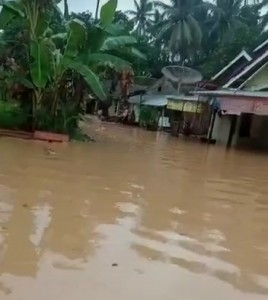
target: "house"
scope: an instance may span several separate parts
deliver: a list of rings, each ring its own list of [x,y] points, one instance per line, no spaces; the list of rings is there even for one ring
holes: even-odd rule
[[[214,113],[211,122],[208,138],[229,146],[255,146],[268,148],[268,134],[267,130],[268,122],[268,39],[253,50],[251,54],[244,50],[222,70],[211,79],[212,82],[218,82],[221,86],[216,90],[212,91],[204,90],[200,90],[196,92],[200,99],[204,99],[209,100],[214,109]]]
[[[207,101],[202,101],[196,96],[185,95],[181,94],[177,95],[167,95],[159,93],[160,94],[150,93],[152,94],[138,95],[130,97],[129,101],[133,108],[135,116],[135,122],[139,124],[140,118],[140,111],[143,106],[158,108],[160,118],[159,123],[160,128],[171,128],[172,135],[176,136],[180,133],[185,133],[186,126],[189,130],[188,134],[201,135],[206,135],[208,131],[211,111]]]
[[[131,97],[130,96],[129,102],[134,112],[135,119],[135,123],[140,124],[142,118],[141,117],[142,108],[145,107],[150,107],[154,109],[152,110],[158,111],[158,127],[162,129],[165,128],[169,128],[170,126],[169,118],[165,115],[167,103],[167,100],[166,95],[156,94],[146,94],[142,95],[138,95]]]
[[[195,95],[185,95],[181,94],[179,95],[172,95],[167,97],[167,108],[170,112],[170,117],[172,125],[171,131],[172,135],[176,136],[180,133],[197,135],[206,135],[208,131],[210,118],[210,109],[207,102],[204,98],[202,99]]]

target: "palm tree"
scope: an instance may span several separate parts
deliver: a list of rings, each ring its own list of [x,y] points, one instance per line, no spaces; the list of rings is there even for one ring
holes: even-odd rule
[[[243,21],[240,14],[242,5],[248,5],[243,1],[245,0],[216,0],[215,3],[215,9],[211,19],[212,25],[210,30],[210,34],[215,35],[218,40],[222,40],[223,36],[227,31],[230,28],[234,25],[235,25],[239,23],[243,23]]]
[[[69,17],[69,12],[68,1],[66,0],[64,0],[64,15],[65,19],[68,19]]]
[[[157,9],[155,9],[153,16],[153,17],[150,21],[149,31],[151,35],[153,38],[157,38],[160,26],[163,21],[163,14]]]
[[[268,0],[256,0],[254,3],[258,10],[264,12],[261,15],[260,22],[262,29],[265,29],[267,27],[268,21],[268,11],[267,13]]]
[[[200,0],[170,0],[170,4],[166,4],[162,2],[155,2],[156,6],[163,9],[164,20],[161,22],[161,29],[159,34],[159,38],[169,40],[169,47],[171,54],[172,52],[173,60],[178,54],[180,57],[180,61],[183,62],[191,51],[197,49],[201,43],[202,37],[202,33],[200,25],[195,16],[197,11],[202,8],[205,4],[210,5]]]
[[[137,23],[137,28],[136,28],[139,34],[139,35],[144,36],[146,32],[146,29],[149,28],[150,24],[150,18],[153,14],[152,9],[153,11],[153,2],[150,0],[139,0],[139,4],[137,0],[134,0],[135,10],[131,10],[126,12],[130,15],[133,16],[132,20],[136,25]]]
[[[98,18],[100,4],[100,0],[97,0],[96,8],[95,15],[95,20],[99,19]]]

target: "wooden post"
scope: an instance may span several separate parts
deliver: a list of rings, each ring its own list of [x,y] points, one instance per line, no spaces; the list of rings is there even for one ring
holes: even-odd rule
[[[164,124],[163,125],[164,121],[165,109],[164,105],[162,108],[161,118],[161,122],[160,129],[163,130]]]
[[[213,111],[210,127],[209,130],[208,138],[208,142],[210,143],[212,139],[213,135],[214,127],[215,126],[216,114],[217,114],[215,108]]]
[[[237,123],[237,115],[232,115],[231,118],[231,123],[229,135],[227,143],[227,148],[230,148],[232,145],[233,138],[235,131]]]
[[[99,12],[100,0],[97,0],[96,8],[95,15],[95,21],[99,20],[98,19]]]

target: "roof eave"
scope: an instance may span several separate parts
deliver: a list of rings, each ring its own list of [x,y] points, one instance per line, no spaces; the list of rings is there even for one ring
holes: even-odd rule
[[[221,75],[230,68],[233,64],[237,62],[240,58],[245,57],[245,58],[249,63],[252,59],[252,57],[244,50],[242,50],[231,62],[222,69],[215,75],[210,79],[213,81],[214,81]]]
[[[262,55],[255,60],[243,70],[238,74],[230,79],[223,87],[224,88],[230,88],[231,85],[240,78],[248,72],[255,66],[265,58],[268,56],[268,50],[266,50]]]
[[[217,90],[215,91],[195,91],[194,94],[201,96],[205,96],[224,97],[230,96],[235,97],[243,97],[262,98],[267,98],[268,101],[268,91],[267,93],[263,92],[246,91],[228,90]]]

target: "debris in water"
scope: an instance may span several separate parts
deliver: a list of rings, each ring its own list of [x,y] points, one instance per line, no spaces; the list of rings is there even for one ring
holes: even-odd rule
[[[54,149],[46,147],[44,147],[44,150],[47,155],[56,155],[56,153]]]

